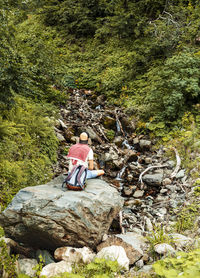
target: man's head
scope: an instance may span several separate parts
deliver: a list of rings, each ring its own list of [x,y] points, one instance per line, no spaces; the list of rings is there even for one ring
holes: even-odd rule
[[[88,133],[84,132],[82,134],[81,132],[79,139],[79,143],[84,144],[88,144],[88,140],[89,136]]]

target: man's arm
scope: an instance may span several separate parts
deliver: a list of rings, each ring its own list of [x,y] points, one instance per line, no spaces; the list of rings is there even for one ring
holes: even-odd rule
[[[93,170],[94,166],[94,161],[93,160],[89,160],[88,163],[88,168],[89,170]]]

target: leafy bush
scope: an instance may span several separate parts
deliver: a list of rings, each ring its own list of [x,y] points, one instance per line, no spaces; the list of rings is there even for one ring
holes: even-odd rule
[[[112,261],[103,259],[99,259],[97,257],[94,261],[86,265],[79,266],[75,266],[73,269],[73,273],[66,273],[62,275],[57,277],[58,278],[112,278],[116,277],[116,275],[120,273],[120,267],[117,262],[118,261]]]
[[[53,106],[49,107],[44,105],[35,104],[20,97],[15,98],[16,105],[10,110],[5,112],[4,118],[1,118],[0,129],[0,136],[1,140],[0,145],[0,185],[2,194],[0,199],[1,205],[6,205],[12,197],[20,188],[45,182],[52,177],[52,169],[51,165],[57,161],[57,152],[58,142],[53,129],[54,120],[50,118],[51,114],[54,118],[56,116],[56,112]]]
[[[158,276],[158,277],[167,278],[176,278],[178,277],[189,278],[191,277],[196,278],[200,277],[200,267],[199,263],[200,259],[200,250],[198,249],[188,253],[180,252],[177,253],[175,258],[165,258],[164,260],[160,260],[156,262],[153,266],[154,270]]]
[[[3,273],[6,273],[7,277],[11,277],[13,278],[17,277],[16,272],[16,263],[17,257],[13,255],[10,256],[9,253],[6,243],[2,240],[0,240],[0,258],[1,256],[0,265],[0,276],[1,274],[3,278]]]

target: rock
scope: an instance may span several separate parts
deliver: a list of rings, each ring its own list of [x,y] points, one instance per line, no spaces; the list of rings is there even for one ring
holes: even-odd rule
[[[129,260],[123,247],[121,246],[117,246],[114,245],[106,247],[103,248],[97,253],[96,257],[99,258],[105,258],[106,260],[110,260],[114,261],[116,260],[121,267],[127,270],[129,269]]]
[[[35,277],[36,275],[36,269],[34,269],[38,263],[36,259],[29,259],[25,258],[27,259],[18,259],[18,270],[19,274],[22,273],[27,275],[31,277]]]
[[[161,185],[163,177],[163,174],[159,173],[157,174],[147,174],[143,176],[143,181],[147,183],[149,185],[153,186],[157,186]]]
[[[152,270],[152,265],[145,265],[142,267],[143,268],[138,271],[140,273],[146,273],[146,274],[151,272]]]
[[[134,160],[134,162],[138,160],[138,156],[136,151],[132,150],[127,150],[127,154],[125,155],[124,160],[125,163],[129,162],[133,162]]]
[[[72,127],[68,127],[68,128],[64,130],[64,136],[66,140],[66,141],[70,142],[72,138],[74,135],[74,129]]]
[[[40,260],[40,256],[42,256],[44,263],[44,265],[49,265],[47,264],[53,263],[55,262],[53,258],[50,253],[46,250],[42,250],[38,249],[36,252],[36,257],[38,261]]]
[[[187,246],[192,244],[193,240],[192,238],[188,237],[185,236],[177,233],[172,233],[174,234],[169,234],[169,235],[173,240],[175,243],[176,247],[181,249]]]
[[[75,144],[79,142],[79,137],[75,136],[72,136],[70,139],[71,142]]]
[[[160,244],[156,244],[154,247],[155,252],[161,255],[172,254],[176,253],[175,252],[175,249],[170,245],[166,243],[162,243]]]
[[[62,262],[48,264],[48,265],[43,268],[40,274],[40,277],[44,277],[43,276],[47,277],[47,278],[56,276],[65,272],[71,273],[72,272],[72,268],[70,264],[65,261],[60,261]]]
[[[176,178],[179,179],[183,178],[185,175],[185,171],[184,170],[180,170],[176,175]]]
[[[161,189],[160,192],[162,194],[169,192],[168,191],[168,189]]]
[[[59,141],[61,142],[66,141],[63,135],[57,132],[56,131],[56,135]]]
[[[172,183],[171,179],[167,178],[165,178],[162,182],[163,186],[170,185]]]
[[[109,116],[105,116],[103,122],[104,127],[108,129],[111,129],[115,128],[116,124],[116,119]]]
[[[130,264],[133,264],[140,259],[143,255],[143,250],[146,246],[145,238],[142,236],[138,234],[132,232],[128,232],[125,234],[120,234],[114,235],[110,237],[104,242],[97,246],[97,251],[99,251],[103,248],[105,247],[114,245],[121,246],[123,247],[130,261]]]
[[[55,250],[54,255],[55,259],[59,261],[60,260],[64,260],[71,264],[77,263],[75,264],[82,263],[87,264],[91,262],[94,258],[96,254],[92,252],[89,248],[85,247],[81,248],[65,247],[62,247]]]
[[[102,160],[106,162],[114,160],[118,160],[119,157],[115,150],[111,147],[109,150],[109,152],[107,152],[102,156]]]
[[[142,190],[136,190],[134,193],[133,197],[138,198],[143,196],[144,195],[144,191]]]
[[[119,147],[121,147],[124,140],[125,139],[121,136],[117,136],[116,138],[115,136],[113,143]]]
[[[136,267],[141,268],[144,266],[144,263],[142,259],[141,259],[135,263]]]
[[[146,165],[147,164],[151,164],[152,162],[152,158],[150,157],[146,157],[145,160]]]
[[[123,205],[123,199],[115,188],[112,187],[102,180],[98,179],[92,179],[87,181],[87,185],[85,191],[64,191],[60,188],[65,176],[60,176],[45,185],[30,187],[20,190],[11,203],[0,215],[0,224],[4,229],[6,235],[17,241],[22,242],[34,247],[42,249],[54,250],[59,247],[68,246],[80,247],[87,246],[94,248],[99,244],[104,234],[107,233],[114,218],[117,216]]]
[[[151,231],[149,232],[153,231],[153,226],[150,219],[147,217],[145,217],[145,225],[146,231]]]
[[[84,132],[88,132],[89,136],[91,139],[100,143],[102,143],[102,141],[100,137],[98,135],[92,128],[88,126],[89,127],[84,127],[84,130],[81,130],[81,132],[86,131]]]
[[[139,143],[141,149],[145,149],[149,150],[151,146],[151,141],[147,140],[140,140]]]

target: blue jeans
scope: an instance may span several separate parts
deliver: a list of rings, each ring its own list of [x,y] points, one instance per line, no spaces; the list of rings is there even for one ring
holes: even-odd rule
[[[97,171],[98,170],[87,170],[87,174],[86,179],[90,179],[95,178],[98,176]]]

